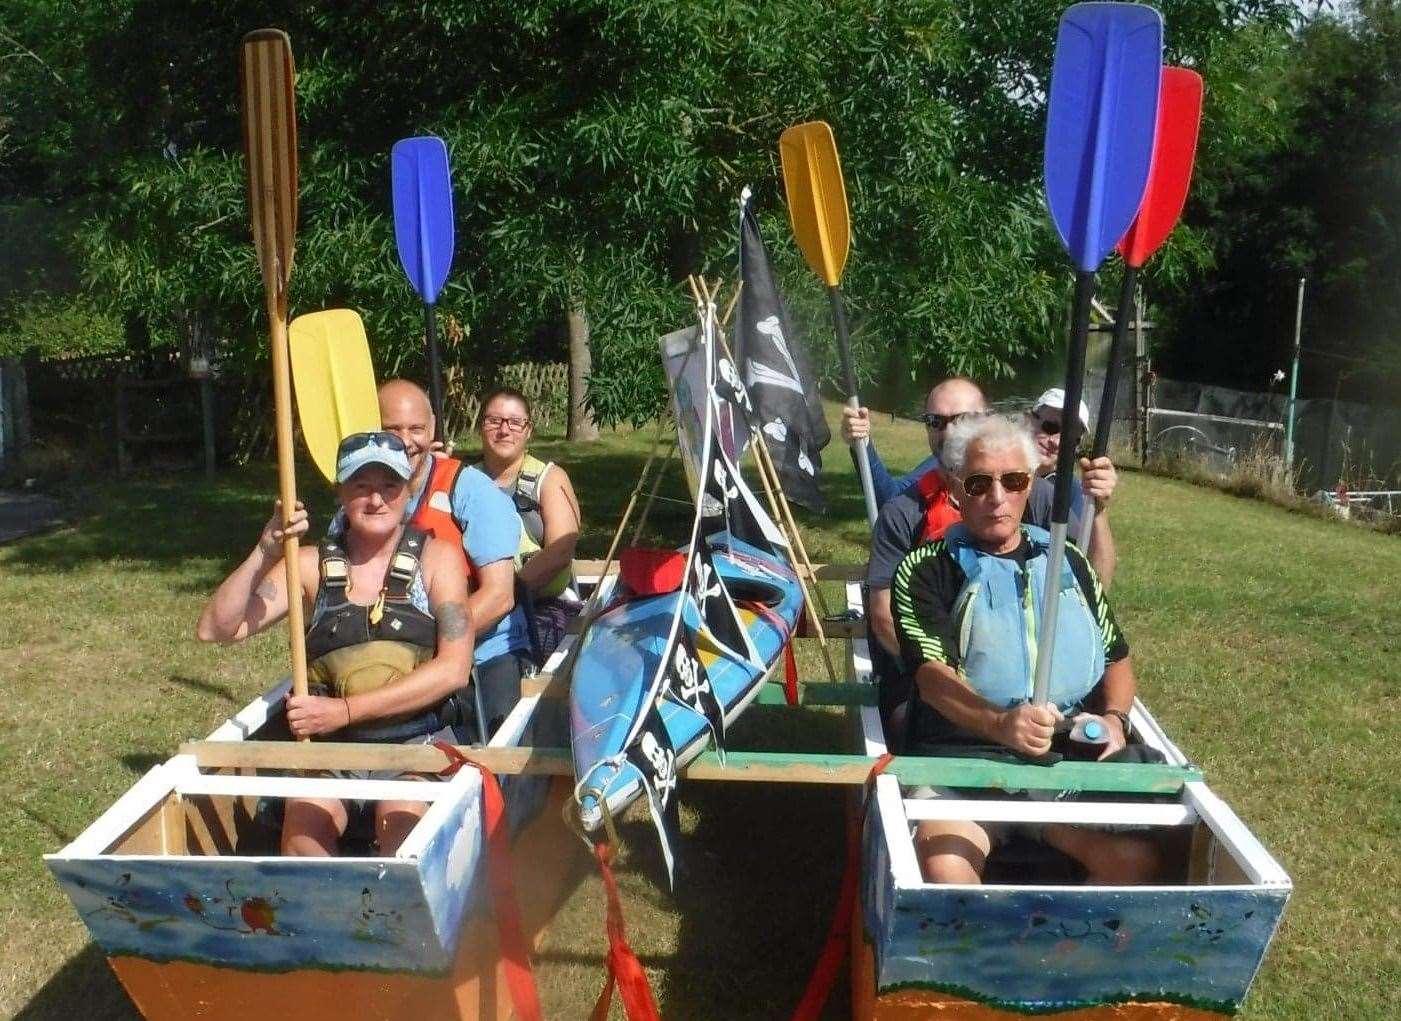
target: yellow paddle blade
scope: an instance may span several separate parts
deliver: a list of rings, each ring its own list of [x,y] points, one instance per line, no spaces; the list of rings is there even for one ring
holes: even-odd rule
[[[289,348],[299,421],[314,463],[328,481],[334,482],[337,449],[341,440],[352,433],[379,430],[381,423],[374,374],[365,330],[360,316],[352,310],[336,309],[298,316],[289,326]]]
[[[796,241],[809,266],[830,288],[839,285],[844,268],[850,243],[849,214],[839,157],[831,128],[825,121],[812,121],[793,126],[784,131],[778,142],[791,223]]]

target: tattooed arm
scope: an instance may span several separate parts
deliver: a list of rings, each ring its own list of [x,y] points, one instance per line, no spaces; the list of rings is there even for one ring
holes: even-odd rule
[[[237,643],[279,622],[287,613],[286,577],[281,552],[284,538],[304,536],[308,529],[308,515],[299,501],[287,529],[282,528],[281,501],[277,501],[255,547],[245,559],[217,588],[202,612],[197,627],[197,635],[202,642]],[[316,548],[300,548],[303,598],[309,601],[314,598],[318,581]]]
[[[471,613],[467,606],[466,575],[462,560],[440,540],[430,539],[424,550],[422,570],[431,608],[438,623],[436,655],[396,682],[371,692],[350,697],[346,703],[350,720],[354,722],[379,718],[436,706],[456,690],[466,684],[471,666],[475,632]]]

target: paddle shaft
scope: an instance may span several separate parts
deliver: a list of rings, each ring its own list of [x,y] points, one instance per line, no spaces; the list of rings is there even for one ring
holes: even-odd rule
[[[429,391],[431,408],[435,421],[434,440],[442,440],[444,427],[443,413],[442,374],[437,334],[435,305],[424,302],[425,331],[428,361]]]
[[[850,350],[849,334],[844,301],[840,284],[828,286],[828,294],[848,398],[847,405],[854,410],[859,410],[860,406],[856,376]],[[857,442],[857,465],[862,488],[868,524],[873,527],[878,516],[869,461],[869,439],[863,438]]]
[[[1082,400],[1085,356],[1091,307],[1095,292],[1095,272],[1077,270],[1071,337],[1068,352],[1060,438],[1051,520],[1051,540],[1044,581],[1032,704],[1045,705],[1048,696],[1058,614],[1060,589],[1059,580],[1064,559],[1072,490],[1075,483],[1075,463],[1081,428],[1078,410]]]
[[[1103,458],[1107,454],[1129,328],[1135,316],[1135,292],[1138,268],[1126,263],[1121,288],[1096,424],[1091,459]],[[1077,542],[1082,551],[1087,551],[1094,517],[1087,502],[1085,511],[1082,515]]]

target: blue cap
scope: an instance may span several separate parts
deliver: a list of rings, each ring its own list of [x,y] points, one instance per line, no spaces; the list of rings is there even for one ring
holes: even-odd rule
[[[336,484],[344,483],[367,465],[378,464],[387,468],[406,481],[412,477],[412,470],[404,443],[393,433],[380,431],[351,434],[343,439],[339,445],[336,466]]]

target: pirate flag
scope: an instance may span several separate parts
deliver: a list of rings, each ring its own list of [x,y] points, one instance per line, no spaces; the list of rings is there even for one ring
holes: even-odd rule
[[[669,880],[674,886],[674,857],[672,848],[679,835],[679,811],[677,795],[678,776],[675,750],[658,709],[658,703],[654,700],[649,707],[643,725],[634,741],[625,751],[625,759],[638,770],[661,847]]]
[[[701,510],[703,521],[702,535],[710,535],[722,529],[728,530],[732,537],[740,539],[766,554],[773,555],[775,551],[772,539],[753,503],[752,495],[733,463],[721,448],[713,451],[705,476],[701,499]]]
[[[832,438],[825,420],[816,379],[773,276],[756,219],[749,207],[749,192],[746,188],[740,199],[739,271],[742,284],[733,350],[739,373],[754,409],[752,421],[761,431],[789,499],[811,510],[824,513],[826,504],[817,482],[821,464],[820,452]]]
[[[714,738],[717,751],[722,755],[725,741],[725,727],[724,712],[712,686],[704,665],[697,653],[691,631],[683,625],[679,630],[669,651],[662,688],[664,695],[672,701],[686,707],[704,718]]]
[[[691,559],[685,588],[695,601],[703,625],[711,638],[736,658],[752,662],[757,658],[728,591],[716,569],[710,549],[702,536],[696,536],[694,554]]]

